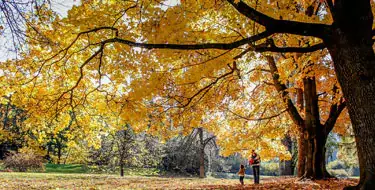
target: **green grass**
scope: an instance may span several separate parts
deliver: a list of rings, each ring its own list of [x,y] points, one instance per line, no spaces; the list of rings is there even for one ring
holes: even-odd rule
[[[87,166],[80,164],[46,164],[45,167],[45,172],[48,173],[89,173],[90,170],[89,169]]]
[[[87,174],[91,173],[102,174],[119,174],[121,169],[117,168],[115,172],[106,170],[97,166],[88,166],[80,164],[46,164],[45,167],[45,173],[61,173],[82,174]],[[158,169],[154,168],[125,168],[124,170],[124,174],[128,176],[157,176],[161,173]]]
[[[160,170],[159,170],[155,168],[125,168],[124,170],[124,174],[130,176],[156,176],[160,174]]]
[[[0,170],[4,170],[5,168],[2,162],[0,162]]]

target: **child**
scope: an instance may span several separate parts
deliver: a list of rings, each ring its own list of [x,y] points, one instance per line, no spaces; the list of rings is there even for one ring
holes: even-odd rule
[[[240,169],[238,173],[239,177],[240,177],[240,181],[241,185],[244,185],[244,180],[243,182],[245,174],[245,169],[244,165],[241,164],[240,167]]]

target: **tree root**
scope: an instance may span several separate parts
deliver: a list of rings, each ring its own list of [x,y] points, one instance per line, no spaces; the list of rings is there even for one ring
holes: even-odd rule
[[[364,180],[360,180],[359,184],[355,186],[349,186],[344,188],[344,190],[374,190],[375,188],[375,174],[371,171],[367,171],[365,175],[366,176]]]
[[[303,181],[301,182],[307,181],[311,181],[315,179],[311,176],[309,177],[308,177],[305,175],[301,176],[298,180],[297,178],[297,181]]]

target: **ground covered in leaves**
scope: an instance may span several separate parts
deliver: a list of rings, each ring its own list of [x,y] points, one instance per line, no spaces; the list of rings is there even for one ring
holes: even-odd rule
[[[194,178],[189,178],[157,177],[147,177],[131,176],[121,177],[113,175],[95,174],[62,174],[40,173],[0,173],[0,189],[85,189],[162,189],[268,189],[337,189],[341,189],[348,185],[354,185],[359,181],[356,179],[346,179],[318,181],[312,182],[313,181],[296,182],[296,178],[280,177],[271,177],[261,179],[261,184],[257,185],[252,184],[251,179],[245,179],[245,185],[241,187],[237,179],[224,179],[208,178],[204,179]]]

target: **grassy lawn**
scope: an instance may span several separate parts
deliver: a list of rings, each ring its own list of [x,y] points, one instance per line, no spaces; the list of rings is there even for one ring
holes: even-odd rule
[[[66,164],[68,165],[60,164],[61,165],[55,164],[46,164],[45,167],[45,172],[48,173],[85,173],[89,172],[89,168],[84,165],[78,164]]]
[[[296,182],[296,178],[275,177],[261,178],[261,185],[256,185],[252,184],[252,180],[248,178],[245,179],[245,186],[240,186],[238,180],[239,179],[227,179],[207,178],[203,179],[195,178],[169,177],[157,177],[129,176],[121,177],[117,175],[101,174],[81,174],[35,173],[14,173],[0,173],[0,189],[77,189],[104,189],[187,189],[265,189],[269,190],[278,189],[341,189],[347,185],[352,185],[356,184],[358,180],[352,179],[342,180]]]
[[[125,168],[125,177],[120,177],[118,173],[114,174],[90,174],[90,172],[100,172],[99,168],[84,166],[86,165],[74,164],[66,165],[46,164],[46,173],[40,173],[0,172],[0,190],[17,189],[25,189],[29,190],[36,189],[87,189],[91,190],[98,189],[98,190],[105,189],[264,189],[268,190],[289,189],[341,189],[348,185],[355,185],[359,179],[347,179],[319,181],[308,181],[302,182],[296,181],[296,178],[286,177],[261,176],[261,185],[254,185],[250,175],[245,176],[245,186],[239,185],[238,177],[234,174],[220,173],[213,175],[218,178],[209,177],[204,179],[189,177],[176,177],[172,174],[167,177],[159,177],[160,172],[156,169],[152,168]]]
[[[131,176],[121,177],[117,175],[97,174],[67,174],[45,173],[17,173],[0,173],[0,189],[165,189],[188,188],[196,188],[202,185],[234,185],[238,184],[238,180],[222,179],[209,179],[187,178],[173,178],[153,177]]]
[[[78,174],[99,173],[107,174],[111,172],[99,170],[101,169],[100,168],[93,166],[88,166],[80,164],[65,164],[67,165],[62,164],[58,165],[59,164],[46,164],[45,167],[45,172],[48,173],[61,173]],[[155,168],[125,168],[124,173],[125,175],[130,176],[155,176],[159,175],[159,170]],[[115,174],[119,174],[119,168],[116,173],[112,173]]]

